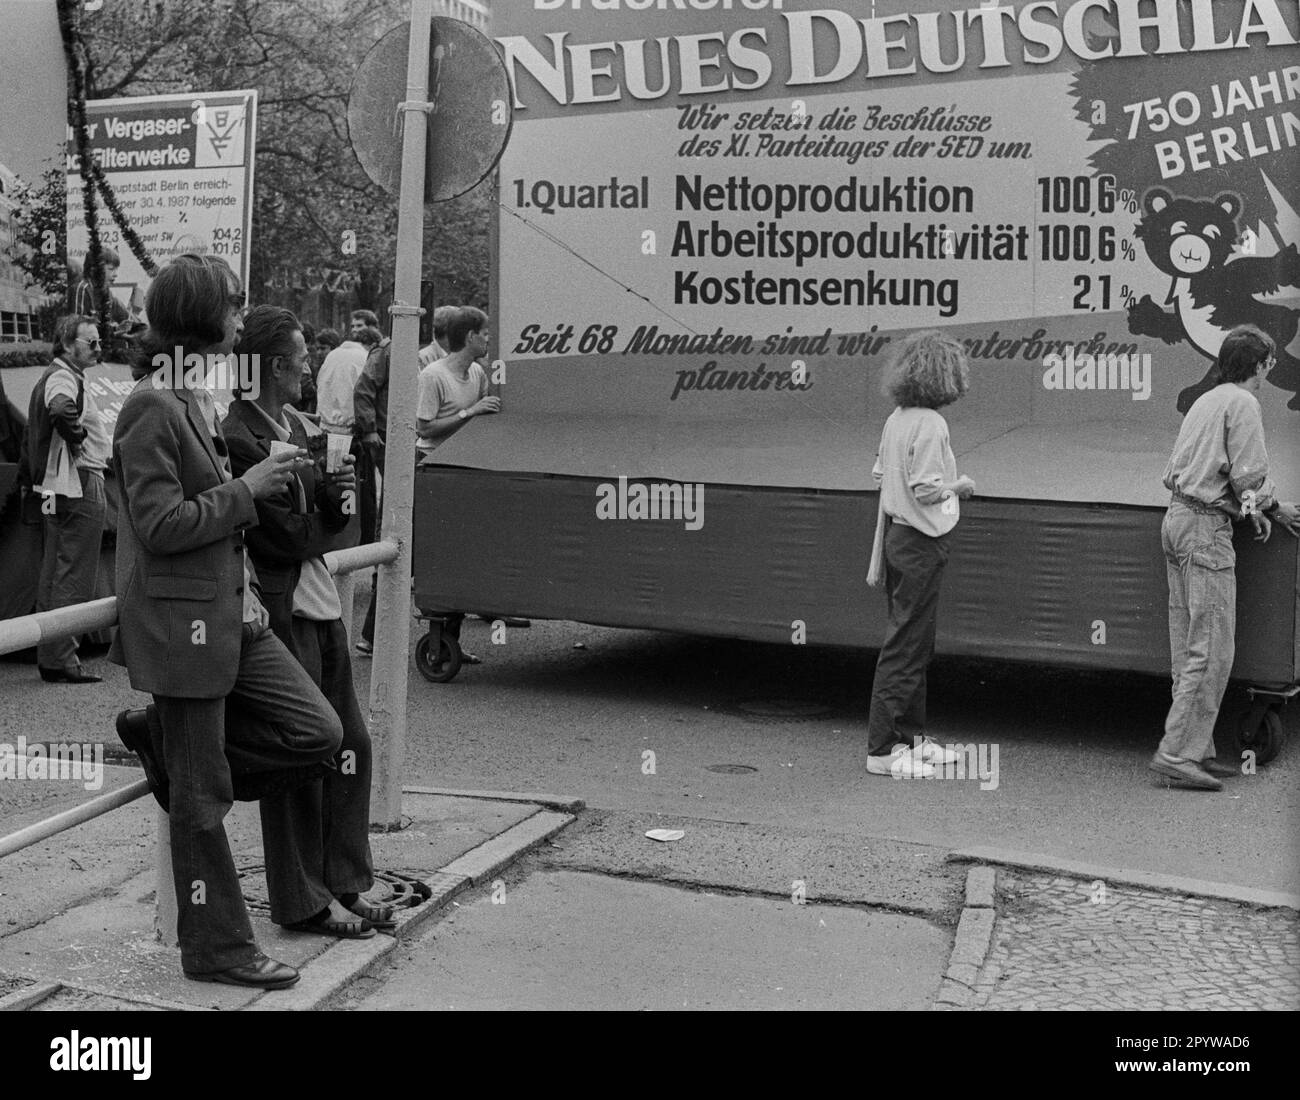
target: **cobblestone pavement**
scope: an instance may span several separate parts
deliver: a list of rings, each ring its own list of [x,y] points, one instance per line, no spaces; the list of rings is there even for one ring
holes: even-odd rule
[[[1022,872],[999,871],[997,917],[991,951],[974,988],[974,1009],[1094,1009],[1117,1010],[1236,1009],[1295,1010],[1300,1007],[1300,918],[1290,909],[1256,909],[1235,903]]]

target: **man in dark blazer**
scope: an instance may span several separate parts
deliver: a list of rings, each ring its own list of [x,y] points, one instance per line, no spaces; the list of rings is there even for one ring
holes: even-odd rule
[[[343,733],[331,706],[268,627],[267,615],[249,581],[244,532],[258,521],[255,502],[285,488],[301,456],[296,452],[269,458],[233,479],[213,400],[193,370],[229,354],[242,328],[243,295],[230,268],[216,257],[185,254],[166,264],[150,286],[147,302],[155,372],[140,381],[122,406],[113,439],[113,463],[120,494],[116,572],[119,624],[111,658],[127,667],[133,688],[154,694],[154,707],[118,716],[118,733],[141,758],[156,795],[170,816],[172,863],[178,907],[178,931],[184,974],[196,980],[281,989],[298,981],[298,971],[258,951],[223,824],[241,779],[247,784],[315,776],[338,749]]]
[[[265,305],[250,310],[235,354],[260,368],[258,393],[233,402],[223,425],[234,473],[239,474],[267,458],[277,446],[296,446],[319,458],[299,471],[285,489],[256,503],[259,525],[248,532],[248,548],[261,582],[274,631],[304,667],[337,712],[344,732],[337,770],[312,783],[266,796],[260,803],[271,917],[282,926],[351,938],[373,937],[375,923],[391,923],[392,910],[360,898],[374,883],[369,837],[371,740],[356,697],[340,600],[322,557],[328,550],[355,542],[355,533],[344,530],[357,511],[357,483],[351,454],[333,474],[325,469],[325,434],[316,417],[298,412],[292,404],[300,399],[308,347],[296,316],[286,309]]]

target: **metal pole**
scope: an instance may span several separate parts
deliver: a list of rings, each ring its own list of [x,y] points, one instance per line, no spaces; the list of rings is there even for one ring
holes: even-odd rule
[[[0,839],[0,857],[6,856],[145,796],[150,792],[147,781],[140,779],[123,787],[100,796],[90,801],[36,823]]]
[[[171,851],[170,823],[168,814],[158,807],[157,812],[157,838],[155,858],[155,933],[159,942],[170,947],[178,947],[178,904],[175,892]]]
[[[387,831],[401,827],[401,777],[404,764],[410,628],[411,527],[413,511],[417,377],[411,366],[417,362],[420,283],[423,247],[423,202],[427,128],[424,112],[427,106],[430,40],[433,0],[413,0],[406,97],[401,109],[404,125],[396,272],[389,384],[389,407],[382,537],[399,545],[397,560],[379,570],[375,643],[370,694],[370,728],[373,744],[371,824]]]

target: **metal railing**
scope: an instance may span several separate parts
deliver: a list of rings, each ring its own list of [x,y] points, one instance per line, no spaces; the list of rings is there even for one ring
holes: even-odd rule
[[[43,642],[105,629],[117,624],[117,597],[107,597],[86,603],[0,621],[0,655],[21,651]],[[149,793],[147,782],[142,779],[0,838],[0,858],[44,840],[141,798]],[[351,573],[392,563],[398,558],[399,548],[394,541],[381,541],[326,553],[324,560],[331,574],[343,578],[340,595],[345,629],[351,629]]]

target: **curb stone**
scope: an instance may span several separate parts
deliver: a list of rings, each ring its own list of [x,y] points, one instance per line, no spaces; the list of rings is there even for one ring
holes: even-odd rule
[[[476,791],[436,787],[404,786],[403,793],[515,803],[533,804],[546,809],[573,814],[577,814],[586,808],[586,802],[580,798],[531,792],[489,791]]]
[[[974,987],[991,950],[996,913],[995,895],[996,875],[994,867],[976,866],[969,869],[966,880],[965,905],[960,916],[950,960],[932,1009],[937,1010],[963,1009],[973,1007]]]
[[[427,879],[433,893],[428,900],[397,914],[397,927],[392,934],[379,934],[369,940],[353,943],[341,941],[332,945],[302,969],[300,981],[288,990],[263,993],[243,1010],[250,1011],[309,1011],[315,1009],[357,979],[376,970],[401,941],[409,938],[455,896],[471,885],[467,877],[439,871]]]
[[[64,987],[60,982],[41,982],[22,988],[0,998],[0,1011],[26,1011],[59,992]]]
[[[1001,865],[1024,870],[1051,873],[1079,879],[1133,887],[1160,892],[1230,901],[1258,908],[1285,908],[1300,910],[1300,895],[1131,869],[1110,867],[1036,853],[1025,853],[990,847],[974,847],[951,851],[946,859],[950,862],[965,862]]]

